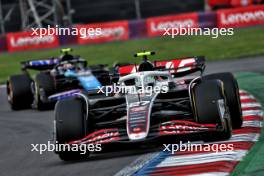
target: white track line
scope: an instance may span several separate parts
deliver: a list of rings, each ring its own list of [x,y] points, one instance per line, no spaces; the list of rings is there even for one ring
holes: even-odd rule
[[[243,125],[241,126],[246,127],[262,127],[263,123],[262,125],[262,121],[254,120],[252,121],[243,121]]]
[[[242,114],[244,116],[263,116],[263,111],[261,110],[245,110],[247,111],[243,111]]]
[[[226,176],[230,174],[229,172],[209,172],[209,173],[195,174],[191,176]]]
[[[155,167],[170,167],[179,166],[190,165],[208,163],[220,161],[239,161],[246,155],[247,151],[248,150],[235,150],[233,151],[229,151],[221,152],[215,153],[217,152],[200,154],[195,154],[183,156],[170,156],[166,158],[159,164]]]
[[[255,97],[252,95],[243,95],[245,96],[240,96],[240,100],[250,99],[255,100]]]
[[[251,102],[253,103],[242,103],[241,106],[243,108],[261,108],[262,107],[260,103],[256,102]]]
[[[248,94],[249,93],[243,90],[239,90],[240,95],[242,93]]]

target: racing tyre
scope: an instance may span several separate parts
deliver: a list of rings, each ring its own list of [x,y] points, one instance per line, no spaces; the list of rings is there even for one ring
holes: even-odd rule
[[[51,95],[56,92],[55,91],[54,79],[53,78],[49,73],[44,72],[40,72],[36,77],[35,84],[34,103],[35,108],[38,110],[43,110],[50,109],[54,107],[54,103],[50,102],[44,102],[47,101],[49,95]]]
[[[208,75],[203,78],[211,80],[213,79],[217,79],[221,80],[224,84],[225,93],[227,101],[227,103],[231,117],[231,120],[233,129],[240,129],[242,126],[243,121],[242,114],[240,97],[239,93],[239,89],[238,84],[232,73],[231,73],[225,72],[227,73],[220,73]]]
[[[73,98],[69,98],[71,99],[67,99],[57,102],[57,103],[55,107],[56,129],[56,139],[59,144],[64,144],[74,140],[77,140],[82,138],[85,137],[85,130],[87,127],[87,121],[86,123],[84,104],[82,100],[81,99]],[[58,151],[58,152],[60,159],[66,161],[82,159],[87,158],[89,155],[89,151],[85,154],[80,154],[80,152],[76,151]]]
[[[222,82],[218,80],[202,80],[202,82],[195,85],[193,92],[192,99],[193,97],[193,105],[195,113],[197,119],[196,119],[198,123],[207,124],[219,124],[217,125],[223,129],[224,130],[214,133],[208,132],[203,136],[205,140],[213,141],[216,140],[222,140],[229,139],[231,136],[232,132],[232,128],[230,124],[230,116],[225,102],[224,91],[223,87],[221,86]]]
[[[26,74],[23,74],[19,75],[15,75],[11,76],[7,82],[7,89],[8,101],[10,105],[12,110],[19,110],[23,109],[30,108],[33,101],[33,95],[31,89],[31,85],[32,81],[30,77]]]

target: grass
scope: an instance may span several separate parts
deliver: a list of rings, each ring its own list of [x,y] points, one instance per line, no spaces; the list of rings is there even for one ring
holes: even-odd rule
[[[264,160],[264,128],[262,128],[262,132],[258,142],[252,147],[246,157],[240,162],[231,175],[234,176],[252,176],[250,175],[259,176],[263,176],[264,174],[264,170],[263,166]],[[242,73],[235,75],[238,80],[240,88],[241,88],[248,91],[252,94],[261,102],[262,106],[264,105],[264,91],[263,93],[264,85],[264,76],[260,74],[254,73]]]
[[[152,58],[155,59],[167,59],[198,55],[205,55],[209,61],[244,57],[264,54],[264,34],[263,32],[264,26],[251,28],[237,29],[236,28],[234,36],[221,36],[216,39],[214,39],[208,36],[191,36],[177,37],[173,39],[168,37],[160,37],[145,39],[140,39],[121,42],[116,42],[103,44],[91,45],[73,46],[74,50],[74,54],[77,54],[87,59],[89,64],[94,64],[98,63],[111,64],[115,61],[128,62],[133,62],[135,59],[131,56],[135,53],[142,50],[153,50],[157,52],[157,55]],[[52,56],[55,57],[59,55],[58,49],[46,49],[48,50],[27,51],[12,53],[5,53],[0,55],[0,82],[6,80],[9,75],[21,72],[19,62],[31,59],[44,59]]]

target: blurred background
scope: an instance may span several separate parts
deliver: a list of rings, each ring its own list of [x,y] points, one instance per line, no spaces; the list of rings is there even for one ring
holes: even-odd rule
[[[94,64],[101,63],[110,65],[117,61],[124,62],[133,61],[133,54],[142,50],[152,50],[158,53],[152,59],[168,59],[199,55],[205,55],[208,61],[233,59],[263,55],[264,53],[264,35],[263,31],[264,21],[264,0],[149,0],[40,0],[0,0],[0,82],[4,82],[10,74],[20,73],[20,62],[31,59],[46,59],[59,56],[59,52],[58,48],[70,47],[74,48],[74,54],[80,55],[87,60],[89,64]],[[178,36],[174,39],[169,36],[163,36],[164,28],[176,27],[189,23],[191,27],[210,28],[235,28],[235,32],[233,36],[220,36],[214,40],[211,36]],[[71,30],[74,28],[102,28],[102,35],[94,37],[87,37],[83,38],[79,35],[45,35],[42,37],[32,34],[31,28],[45,28],[48,26],[54,27],[56,25],[61,28],[66,27]]]
[[[108,21],[141,19],[149,17],[198,11],[213,10],[221,8],[226,8],[246,6],[263,3],[263,0],[187,0],[183,1],[179,0],[95,0],[97,1],[91,0],[0,0],[0,21],[1,33],[18,31],[30,29],[32,27],[45,27],[48,25],[53,25],[57,24],[61,26],[69,26],[74,24],[85,23],[103,22]]]
[[[48,25],[54,25],[56,24],[64,26],[80,23],[90,23],[107,21],[139,19],[154,16],[187,12],[194,11],[200,11],[204,10],[204,6],[205,4],[203,0],[187,0],[183,2],[180,0],[95,0],[97,1],[91,0],[1,0],[1,33],[15,31],[24,30],[33,26],[36,27],[44,27]]]

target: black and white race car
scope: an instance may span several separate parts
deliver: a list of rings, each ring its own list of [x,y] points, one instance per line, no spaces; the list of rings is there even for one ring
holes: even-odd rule
[[[242,122],[241,106],[237,81],[231,73],[220,73],[208,75],[202,75],[205,68],[205,61],[204,57],[192,57],[181,59],[176,59],[165,61],[158,61],[150,62],[147,57],[155,52],[142,52],[135,55],[143,58],[142,63],[138,65],[132,64],[118,67],[119,79],[119,85],[124,91],[101,97],[99,96],[90,98],[82,92],[78,94],[74,97],[57,102],[55,112],[54,139],[60,144],[99,144],[104,145],[112,143],[128,143],[145,141],[165,136],[176,136],[190,134],[198,134],[210,140],[222,140],[229,139],[232,134],[232,128],[236,129],[241,128]],[[83,156],[77,152],[57,152],[62,160],[71,160]]]

